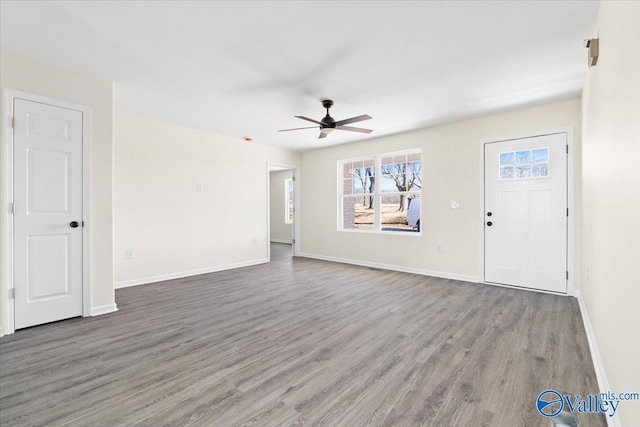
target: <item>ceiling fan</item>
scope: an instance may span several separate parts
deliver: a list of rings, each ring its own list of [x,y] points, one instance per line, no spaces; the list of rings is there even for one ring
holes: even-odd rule
[[[304,116],[294,116],[294,117],[315,123],[317,126],[278,130],[278,132],[292,131],[304,129],[319,128],[320,132],[319,138],[325,138],[328,134],[337,129],[347,131],[363,133],[372,133],[371,129],[358,128],[358,127],[345,126],[345,125],[357,122],[371,119],[370,115],[363,115],[339,121],[335,121],[329,114],[329,109],[333,104],[333,100],[322,100],[322,104],[326,111],[326,116],[320,121],[315,120]]]

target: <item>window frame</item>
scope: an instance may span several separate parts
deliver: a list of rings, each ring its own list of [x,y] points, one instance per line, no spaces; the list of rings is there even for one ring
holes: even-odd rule
[[[337,231],[352,233],[411,236],[416,237],[422,236],[422,228],[418,231],[406,231],[382,230],[382,213],[381,208],[383,196],[404,195],[419,194],[420,206],[420,222],[423,216],[422,195],[422,187],[417,191],[409,191],[383,192],[381,183],[375,185],[373,193],[344,194],[344,164],[355,162],[370,160],[375,159],[375,178],[380,179],[384,178],[381,172],[382,166],[382,159],[385,157],[390,157],[413,154],[420,154],[420,159],[421,165],[423,165],[422,148],[410,149],[356,157],[346,159],[338,160],[337,165],[338,196]],[[365,197],[372,196],[374,200],[374,220],[372,229],[344,228],[344,201],[345,197]]]

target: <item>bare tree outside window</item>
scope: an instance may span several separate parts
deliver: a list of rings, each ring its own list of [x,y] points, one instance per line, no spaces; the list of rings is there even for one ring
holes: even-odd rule
[[[375,168],[371,167],[367,167],[365,171],[366,175],[369,180],[369,184],[368,191],[371,195],[374,191],[375,175]],[[373,206],[374,200],[373,196],[369,196],[369,201],[368,208],[373,210]]]
[[[343,229],[366,229],[371,230],[374,226],[374,200],[371,195],[374,187],[376,168],[376,162],[375,158],[365,158],[360,160],[342,162],[342,192],[343,196],[342,209]]]
[[[369,188],[368,183],[368,177],[364,168],[359,168],[354,170],[354,175],[357,180],[359,180],[360,184],[360,188],[364,189],[364,193],[366,193],[366,190]],[[362,204],[365,205],[367,204],[367,197],[368,196],[364,195]]]
[[[389,164],[381,166],[381,173],[383,178],[392,180],[398,192],[408,192],[415,188],[420,190],[422,187],[421,174],[421,161],[413,161],[413,162]],[[402,212],[406,210],[408,206],[408,198],[403,194],[401,194],[398,210]]]

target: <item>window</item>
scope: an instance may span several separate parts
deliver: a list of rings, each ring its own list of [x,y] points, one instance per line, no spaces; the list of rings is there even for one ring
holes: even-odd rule
[[[285,224],[292,224],[294,215],[294,183],[293,179],[285,179],[285,210],[284,208],[285,216]]]
[[[540,148],[511,152],[501,152],[499,156],[500,165],[499,176],[499,180],[525,179],[545,177],[549,176],[549,148]]]
[[[340,225],[342,230],[358,230],[380,232],[416,233],[420,231],[422,173],[421,154],[419,150],[385,154],[338,162],[341,180],[340,203]]]

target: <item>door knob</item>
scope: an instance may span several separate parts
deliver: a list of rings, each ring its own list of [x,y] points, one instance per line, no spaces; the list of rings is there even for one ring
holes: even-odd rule
[[[492,226],[493,225],[491,221],[490,221],[485,224],[488,226]]]
[[[80,225],[79,224],[77,221],[74,221],[70,222],[69,226],[72,228],[76,228]]]
[[[492,212],[487,212],[487,216],[490,216],[488,217],[492,216]]]

